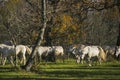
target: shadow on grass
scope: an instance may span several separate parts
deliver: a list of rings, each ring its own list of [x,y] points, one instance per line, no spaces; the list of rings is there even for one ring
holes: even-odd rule
[[[62,63],[48,63],[48,65],[44,65],[40,64],[40,66],[33,68],[32,73],[36,73],[33,75],[29,74],[27,75],[27,72],[22,71],[11,66],[0,66],[0,73],[4,73],[2,74],[0,74],[1,77],[2,75],[2,78],[6,78],[4,77],[10,78],[8,77],[14,78],[18,78],[31,79],[36,78],[44,80],[48,80],[52,79],[53,80],[58,79],[56,80],[60,79],[64,79],[62,80],[69,79],[79,79],[77,80],[82,79],[98,79],[96,80],[101,79],[120,79],[120,63],[116,64],[112,63],[114,64],[111,63],[100,65],[89,67],[79,64],[72,64],[68,63],[70,64],[64,63],[66,64]],[[19,73],[15,75],[7,75],[8,71],[9,72],[14,72],[12,73],[16,72],[16,71],[24,73],[19,75]],[[43,68],[46,67],[48,68]],[[5,73],[6,75],[4,75]],[[26,75],[24,75],[25,73]],[[41,67],[42,66],[44,67]]]
[[[49,77],[53,77],[54,78],[58,77],[59,78],[64,78],[62,79],[66,78],[81,79],[90,79],[88,78],[95,79],[106,79],[104,78],[111,79],[120,79],[120,69],[114,69],[116,68],[112,69],[100,68],[95,68],[97,69],[93,68],[89,69],[91,68],[82,68],[80,69],[44,69],[46,70],[42,69],[44,70],[40,69],[35,71],[35,73],[40,74],[42,76],[46,76],[46,78]]]

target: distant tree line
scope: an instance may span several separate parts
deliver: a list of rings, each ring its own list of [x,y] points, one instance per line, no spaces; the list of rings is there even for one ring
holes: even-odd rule
[[[119,5],[120,1],[118,0],[46,0],[47,5],[47,27],[45,31],[44,39],[42,43],[42,45],[58,45],[67,46],[71,44],[77,44],[79,43],[84,44],[103,45],[115,45],[117,40],[117,36],[119,35],[119,25],[120,21],[119,10],[120,10]],[[12,40],[17,44],[25,44],[30,45],[34,44],[38,36],[40,28],[42,27],[41,14],[41,0],[1,0],[0,3],[0,43],[4,43],[4,42]]]

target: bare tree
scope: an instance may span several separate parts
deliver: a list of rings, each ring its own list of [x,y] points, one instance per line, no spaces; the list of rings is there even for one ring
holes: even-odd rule
[[[119,24],[119,30],[117,40],[116,45],[119,46],[120,46],[120,21]],[[119,0],[115,0],[116,4],[118,6],[119,12],[119,16],[120,14],[120,1]]]
[[[39,35],[36,41],[35,46],[34,46],[31,54],[30,57],[27,62],[25,66],[21,67],[24,69],[28,71],[30,71],[31,68],[34,62],[35,54],[36,56],[36,50],[38,47],[36,46],[41,45],[41,43],[43,39],[44,34],[46,27],[46,0],[42,0],[42,10],[43,8],[42,13],[42,17],[43,15],[42,19],[43,25],[42,29],[40,29]]]

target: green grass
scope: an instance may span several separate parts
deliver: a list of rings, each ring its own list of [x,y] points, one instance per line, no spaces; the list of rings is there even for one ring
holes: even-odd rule
[[[63,79],[63,80],[67,79],[71,80],[75,79],[79,80],[86,79],[93,79],[91,80],[96,79],[96,80],[101,79],[106,79],[104,80],[113,79],[120,79],[120,62],[115,61],[113,62],[105,62],[100,65],[98,64],[96,65],[95,63],[92,67],[88,67],[87,64],[78,64],[74,61],[76,60],[68,60],[67,62],[67,59],[65,63],[61,63],[59,60],[57,63],[47,63],[47,65],[43,62],[41,63],[37,66],[33,67],[33,68],[32,72],[27,72],[23,70],[18,69],[14,69],[14,67],[13,67],[9,64],[8,64],[4,66],[1,65],[0,68],[0,78],[9,78],[7,79],[14,78],[31,78],[31,79],[35,78],[48,79],[53,79],[51,80],[58,79]]]

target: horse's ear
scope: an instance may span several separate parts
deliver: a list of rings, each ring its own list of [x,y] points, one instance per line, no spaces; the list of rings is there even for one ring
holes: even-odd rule
[[[116,46],[117,50],[119,47],[120,46]]]
[[[81,45],[81,47],[83,50],[86,46],[85,45]]]
[[[120,48],[120,46],[117,47]]]
[[[75,45],[74,43],[74,47],[77,47],[76,43]]]

